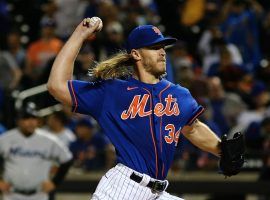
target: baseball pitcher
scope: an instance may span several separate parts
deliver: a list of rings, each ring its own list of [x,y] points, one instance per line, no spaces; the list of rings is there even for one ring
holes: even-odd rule
[[[174,156],[175,149],[179,142],[179,135],[182,134],[194,144],[203,150],[210,152],[217,156],[220,156],[223,161],[220,167],[222,171],[226,168],[227,172],[233,166],[235,171],[226,174],[229,176],[238,173],[243,163],[242,150],[238,155],[233,157],[233,162],[229,162],[231,157],[221,151],[231,143],[223,143],[208,127],[196,118],[205,110],[194,99],[188,89],[172,83],[162,78],[166,71],[166,56],[165,47],[174,43],[176,38],[164,37],[157,27],[150,25],[137,26],[128,36],[126,52],[120,52],[113,57],[100,63],[89,72],[96,79],[91,82],[72,80],[74,61],[84,41],[89,37],[101,30],[102,22],[98,17],[84,19],[77,27],[60,52],[54,62],[47,86],[50,93],[61,102],[72,107],[73,111],[93,116],[98,122],[115,147],[117,155],[117,165],[104,175],[98,185],[92,199],[97,200],[101,199],[126,200],[134,199],[139,200],[155,199],[164,200],[178,200],[182,199],[165,192],[168,185],[166,177]],[[235,160],[239,165],[235,166]]]

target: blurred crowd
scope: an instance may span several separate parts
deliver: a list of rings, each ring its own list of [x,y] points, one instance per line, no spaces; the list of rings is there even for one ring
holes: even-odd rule
[[[86,41],[75,63],[74,79],[89,80],[88,69],[99,62],[124,49],[127,35],[136,25],[151,24],[158,26],[164,34],[178,38],[177,44],[167,49],[167,79],[188,88],[196,100],[207,109],[200,119],[204,122],[216,133],[220,136],[238,131],[245,132],[248,158],[258,160],[250,169],[258,167],[264,169],[262,173],[267,173],[269,177],[270,159],[270,49],[268,43],[268,39],[270,35],[270,2],[261,0],[116,0],[4,0],[0,0],[0,109],[0,132],[13,128],[16,124],[14,113],[14,94],[27,89],[46,83],[54,58],[78,23],[85,17],[99,16],[103,20],[104,26],[102,31]],[[70,148],[75,158],[74,166],[86,170],[97,170],[109,168],[115,163],[115,152],[110,142],[102,132],[93,119],[89,119],[82,115],[74,114],[64,108],[40,119],[40,126],[59,137]],[[216,159],[207,153],[202,153],[182,137],[172,170],[217,169]],[[41,107],[58,102],[47,95],[38,99],[36,103]]]

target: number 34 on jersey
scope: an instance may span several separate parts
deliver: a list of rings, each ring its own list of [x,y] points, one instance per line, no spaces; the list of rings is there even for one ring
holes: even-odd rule
[[[165,135],[164,138],[166,142],[166,143],[171,144],[174,142],[175,142],[175,146],[177,146],[181,130],[181,127],[180,129],[176,131],[175,128],[176,127],[172,124],[168,124],[165,126],[165,130],[168,131],[168,135]]]

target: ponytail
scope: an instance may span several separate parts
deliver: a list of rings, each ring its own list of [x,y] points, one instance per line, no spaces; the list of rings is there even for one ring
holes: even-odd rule
[[[89,69],[89,73],[88,71],[89,76],[95,79],[100,79],[104,80],[130,76],[132,74],[132,70],[131,66],[135,63],[131,55],[125,52],[119,52],[119,53],[112,57],[106,60],[99,63],[94,67]]]

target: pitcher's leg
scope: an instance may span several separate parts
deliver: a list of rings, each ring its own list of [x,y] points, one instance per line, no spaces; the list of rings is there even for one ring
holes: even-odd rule
[[[136,182],[130,179],[130,169],[123,167],[121,168],[117,167],[110,170],[104,175],[99,183],[97,188],[94,194],[93,195],[92,200],[101,200],[99,199],[106,200],[138,200],[138,199],[142,200],[146,200],[155,199],[156,195],[152,193],[150,189],[144,186],[142,186]]]
[[[183,200],[185,199],[175,196],[174,196],[165,191],[164,193],[163,191],[157,199],[158,200]]]

